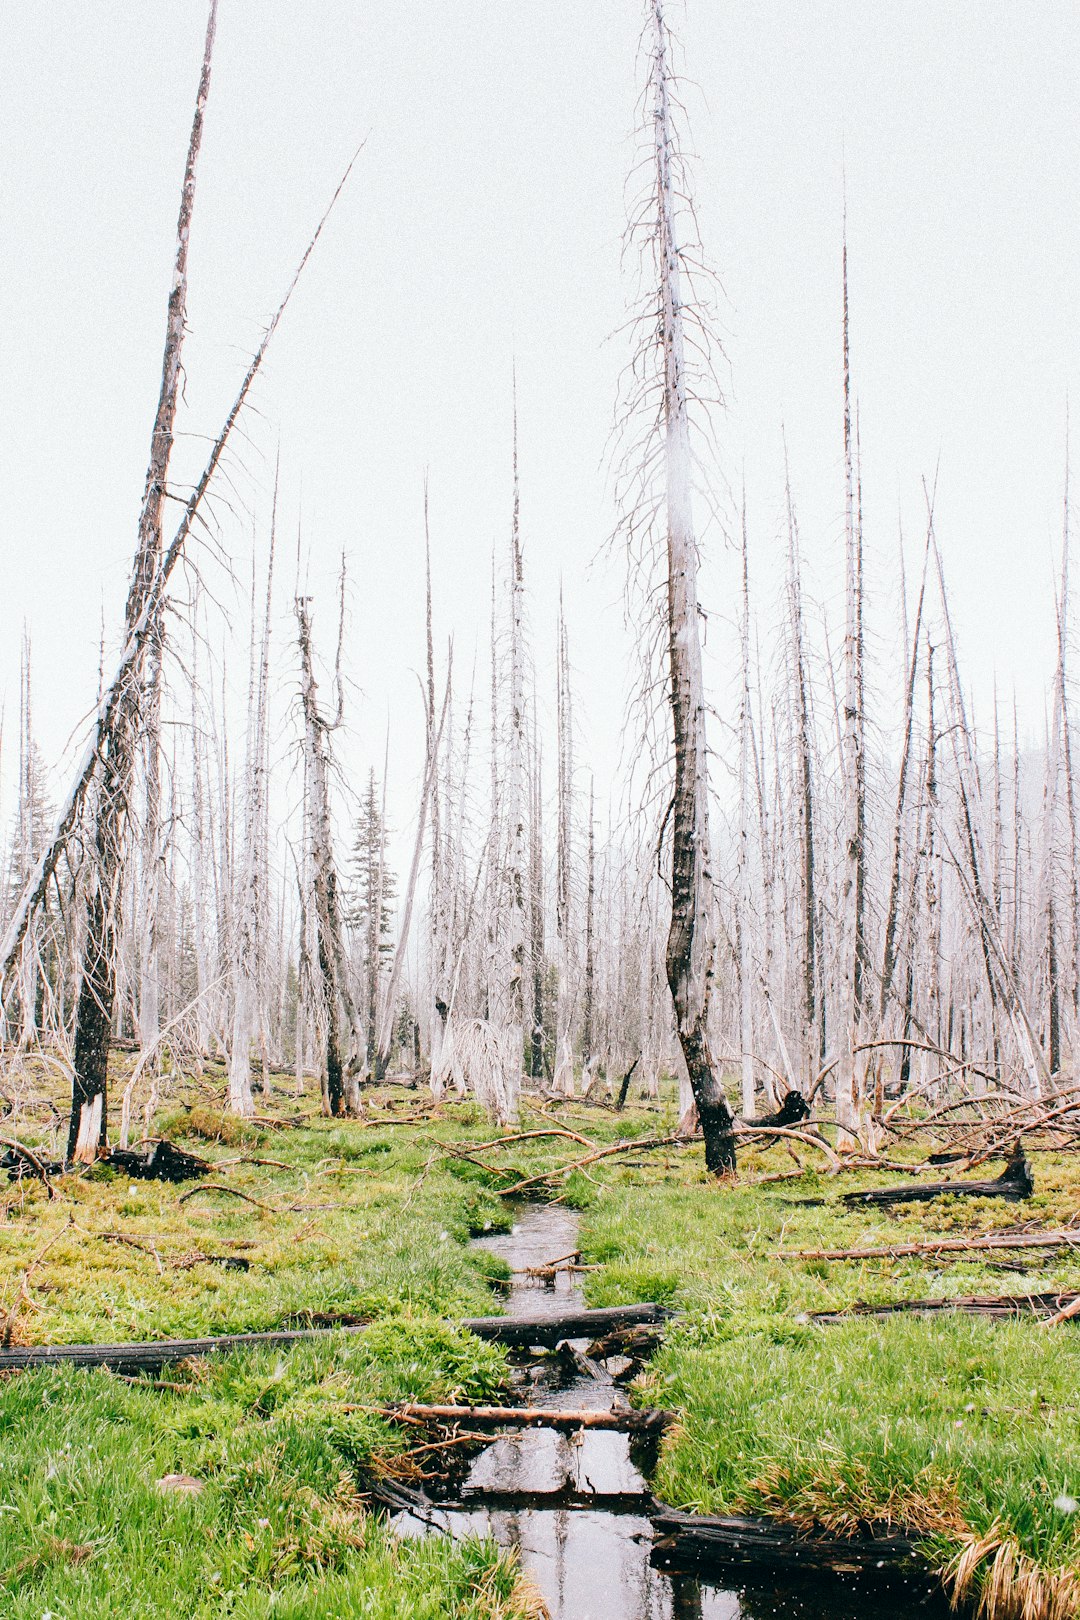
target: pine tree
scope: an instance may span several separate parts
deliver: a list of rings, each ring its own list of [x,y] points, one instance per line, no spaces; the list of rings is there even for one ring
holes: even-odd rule
[[[387,863],[388,835],[385,820],[385,808],[380,799],[375,773],[372,768],[358,819],[352,857],[353,897],[347,924],[359,935],[362,958],[362,1009],[366,1030],[366,1052],[369,1075],[375,1073],[383,971],[393,952],[391,902],[396,894],[396,877]]]

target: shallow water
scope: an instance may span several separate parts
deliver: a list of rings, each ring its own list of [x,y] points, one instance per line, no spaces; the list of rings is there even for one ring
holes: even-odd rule
[[[901,1620],[916,1613],[937,1620],[951,1613],[942,1597],[915,1583],[882,1583],[865,1578],[775,1577],[728,1585],[654,1569],[649,1561],[654,1537],[647,1511],[649,1487],[641,1466],[643,1455],[625,1434],[581,1431],[567,1437],[548,1430],[524,1430],[498,1436],[475,1457],[464,1480],[446,1483],[455,1506],[436,1510],[430,1521],[404,1513],[395,1520],[400,1533],[484,1534],[519,1552],[523,1566],[543,1594],[553,1620],[781,1620],[862,1620],[872,1610],[875,1620]],[[577,1248],[577,1216],[561,1207],[538,1205],[523,1209],[512,1232],[481,1237],[475,1242],[506,1259],[515,1273],[505,1301],[508,1315],[540,1321],[583,1304],[578,1279],[564,1270],[549,1284],[523,1274],[571,1254]],[[521,1369],[522,1394],[530,1404],[566,1409],[607,1409],[626,1398],[614,1384],[560,1371],[550,1357]]]

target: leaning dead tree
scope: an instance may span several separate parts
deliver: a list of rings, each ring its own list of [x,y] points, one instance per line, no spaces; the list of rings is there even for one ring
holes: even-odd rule
[[[181,197],[173,282],[169,298],[161,386],[151,442],[151,451],[140,516],[134,567],[125,608],[125,631],[129,640],[143,629],[144,652],[124,683],[108,727],[97,740],[97,777],[89,797],[83,837],[93,856],[86,882],[84,955],[74,1034],[72,1107],[66,1153],[67,1160],[90,1160],[106,1143],[107,1066],[116,986],[116,949],[128,814],[145,697],[159,682],[164,602],[154,591],[162,566],[162,517],[174,434],[187,301],[187,264],[197,165],[209,89],[218,0],[212,0]],[[143,674],[149,660],[152,678],[144,687]],[[150,793],[158,791],[155,773]],[[156,773],[156,736],[152,742]]]
[[[639,342],[631,367],[627,416],[645,421],[645,433],[633,436],[622,466],[623,530],[632,556],[644,559],[642,589],[645,603],[652,601],[656,573],[662,573],[666,595],[662,627],[652,643],[660,658],[666,692],[667,747],[673,766],[673,785],[664,821],[669,825],[671,909],[666,951],[666,973],[674,1007],[677,1033],[704,1136],[708,1169],[718,1174],[735,1168],[733,1121],[710,1043],[709,1008],[715,969],[715,914],[698,580],[699,556],[693,509],[695,454],[691,413],[719,393],[708,358],[710,337],[679,230],[693,219],[685,168],[674,128],[676,83],[671,61],[672,41],[661,0],[648,0],[646,109],[651,123],[652,189],[630,224],[630,236],[641,242],[649,286],[638,324]],[[705,355],[704,364],[688,365],[687,325],[691,324],[694,351]],[[690,308],[684,301],[683,282],[690,288]]]
[[[253,356],[167,548],[162,545],[162,518],[176,409],[187,284],[187,256],[196,167],[208,91],[217,6],[214,0],[209,16],[203,62],[181,202],[176,262],[169,302],[164,366],[134,568],[125,610],[125,633],[116,669],[110,682],[101,682],[85,748],[51,835],[33,866],[0,940],[0,995],[6,1001],[20,976],[23,952],[34,945],[35,926],[63,860],[74,847],[81,853],[81,915],[73,932],[79,956],[79,988],[75,1021],[68,1156],[92,1156],[106,1141],[107,1058],[114,1013],[120,896],[124,888],[128,814],[141,731],[147,669],[173,574],[202,515],[218,468],[278,326],[360,152],[354,153]]]

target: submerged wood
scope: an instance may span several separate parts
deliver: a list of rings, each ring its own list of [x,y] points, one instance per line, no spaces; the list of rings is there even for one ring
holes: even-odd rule
[[[590,1429],[627,1433],[647,1433],[661,1431],[675,1421],[675,1414],[659,1409],[609,1411],[444,1404],[395,1403],[384,1407],[364,1408],[377,1414],[396,1419],[446,1424],[463,1423],[478,1429],[495,1429],[507,1427],[564,1430]]]
[[[972,1182],[946,1182],[915,1186],[890,1188],[854,1192],[844,1195],[842,1202],[849,1207],[864,1205],[881,1206],[904,1202],[928,1202],[942,1196],[1000,1197],[1010,1201],[1026,1200],[1034,1192],[1034,1181],[1029,1164],[1018,1142],[1009,1156],[1003,1173],[993,1180]]]
[[[654,1303],[580,1310],[534,1320],[509,1317],[495,1317],[467,1319],[460,1325],[482,1338],[516,1346],[544,1345],[553,1347],[564,1338],[581,1338],[598,1339],[616,1330],[661,1323],[672,1313],[666,1308]]]
[[[889,1302],[884,1304],[858,1302],[842,1310],[809,1313],[809,1320],[823,1324],[840,1323],[854,1316],[912,1313],[921,1314],[952,1311],[1001,1318],[1028,1316],[1046,1321],[1069,1310],[1075,1305],[1080,1309],[1080,1292],[1054,1290],[1045,1293],[994,1296],[980,1295]]]
[[[324,1338],[331,1331],[347,1334],[365,1331],[363,1326],[351,1327],[297,1329],[226,1335],[186,1340],[166,1340],[113,1345],[93,1344],[18,1347],[0,1351],[0,1373],[66,1364],[84,1368],[104,1368],[123,1373],[154,1372],[171,1363],[214,1354],[273,1346],[286,1347],[298,1342]]]
[[[739,1516],[703,1516],[663,1508],[651,1517],[659,1537],[652,1550],[653,1566],[669,1569],[706,1567],[714,1565],[771,1567],[812,1571],[930,1574],[930,1566],[912,1538],[894,1532],[850,1538],[802,1530],[791,1524]]]

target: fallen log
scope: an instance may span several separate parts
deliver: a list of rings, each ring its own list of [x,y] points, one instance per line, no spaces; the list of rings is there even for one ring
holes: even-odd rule
[[[999,1319],[1028,1316],[1044,1321],[1069,1319],[1065,1313],[1080,1314],[1080,1292],[1056,1290],[1038,1294],[987,1296],[980,1295],[900,1301],[878,1304],[859,1302],[839,1311],[817,1311],[808,1313],[808,1319],[821,1324],[837,1324],[856,1316],[879,1316],[906,1313],[926,1314],[947,1311],[981,1315]]]
[[[842,1202],[849,1207],[869,1205],[879,1207],[905,1202],[928,1202],[943,1196],[999,1197],[1011,1201],[1027,1200],[1035,1190],[1030,1166],[1018,1141],[1007,1158],[1005,1170],[995,1180],[972,1182],[947,1182],[853,1192],[843,1195]]]
[[[122,1373],[155,1372],[172,1363],[213,1354],[268,1347],[287,1347],[296,1343],[325,1337],[329,1329],[315,1328],[236,1334],[187,1340],[167,1340],[108,1345],[89,1344],[21,1347],[0,1350],[0,1373],[68,1365],[83,1368],[105,1368]],[[346,1334],[364,1331],[362,1327],[340,1327],[334,1330]]]
[[[703,1516],[663,1508],[651,1516],[659,1538],[652,1548],[651,1563],[660,1569],[687,1570],[714,1567],[765,1567],[804,1571],[916,1575],[926,1577],[931,1573],[929,1564],[912,1537],[893,1532],[851,1538],[809,1531],[781,1522],[738,1516]]]
[[[136,1179],[153,1180],[177,1183],[205,1176],[213,1168],[209,1162],[178,1147],[169,1140],[159,1140],[148,1154],[117,1148],[111,1150],[102,1162]]]
[[[833,1249],[776,1250],[776,1258],[792,1260],[824,1260],[829,1261],[879,1259],[897,1259],[920,1255],[934,1255],[951,1252],[1070,1248],[1080,1248],[1080,1228],[1040,1233],[1020,1233],[1002,1232],[956,1238],[931,1239],[891,1245]]]
[[[662,1323],[672,1314],[668,1308],[654,1303],[574,1311],[537,1318],[494,1317],[467,1319],[462,1322],[462,1327],[482,1338],[520,1347],[535,1345],[554,1347],[560,1340],[578,1338],[598,1339],[619,1329]]]
[[[465,1424],[475,1429],[486,1430],[505,1428],[545,1428],[563,1431],[587,1429],[627,1433],[656,1433],[675,1422],[675,1414],[659,1409],[616,1411],[579,1410],[530,1407],[473,1406],[461,1404],[394,1403],[386,1406],[364,1406],[362,1410],[378,1415],[405,1421],[444,1424]]]

